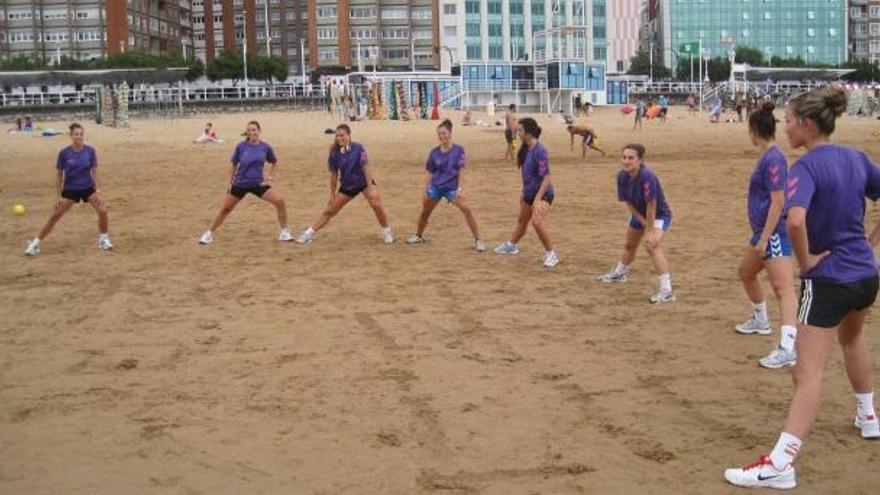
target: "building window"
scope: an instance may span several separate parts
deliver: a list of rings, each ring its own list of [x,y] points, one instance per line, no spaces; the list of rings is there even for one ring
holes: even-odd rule
[[[467,14],[480,14],[480,2],[477,0],[466,0],[465,5]]]
[[[332,18],[337,18],[337,6],[329,6],[323,5],[325,6],[317,6],[317,16],[319,19]]]
[[[372,18],[376,17],[376,9],[373,7],[352,7],[350,10],[350,17],[354,19],[368,18]]]
[[[478,44],[468,44],[466,48],[466,55],[468,60],[481,60],[481,46]]]
[[[389,48],[382,50],[382,55],[384,59],[405,59],[409,58],[409,50],[406,48]]]
[[[444,36],[448,38],[453,38],[457,36],[457,26],[453,25],[451,26],[446,26],[444,29]]]
[[[418,40],[429,40],[433,39],[433,29],[429,28],[417,28],[412,30],[412,35],[413,39]]]
[[[489,45],[489,58],[492,59],[499,60],[503,59],[503,47],[500,45]]]
[[[432,13],[430,8],[416,7],[418,8],[412,8],[411,13],[411,19],[416,20],[432,20]]]
[[[87,11],[77,11],[76,14],[76,18],[79,19],[86,19],[90,17],[90,13]]]
[[[454,4],[444,4],[443,7],[443,11],[444,15],[455,15],[457,10],[457,6],[453,3]]]
[[[318,39],[322,40],[337,39],[337,28],[321,28],[316,31],[318,31]]]
[[[488,0],[488,14],[492,15],[493,14],[502,15],[502,2],[499,0]]]
[[[358,40],[367,39],[376,39],[376,28],[356,27],[350,29],[350,37],[353,39],[360,39]]]
[[[405,28],[387,28],[382,30],[382,39],[409,39],[409,30]]]
[[[321,61],[334,61],[338,60],[338,49],[334,47],[319,47],[318,58]]]
[[[381,10],[381,19],[407,19],[408,15],[407,8],[403,7],[383,7]]]

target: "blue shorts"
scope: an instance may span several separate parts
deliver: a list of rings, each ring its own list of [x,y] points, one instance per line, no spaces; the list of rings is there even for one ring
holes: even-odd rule
[[[668,231],[671,225],[672,221],[671,217],[669,218],[655,218],[655,227],[658,227],[664,232]],[[644,226],[639,222],[637,218],[633,216],[630,220],[629,225],[632,228],[638,230],[643,230]]]
[[[793,255],[793,249],[787,235],[781,235],[778,233],[774,233],[768,240],[764,257],[765,260],[769,260],[784,257],[788,257]],[[749,242],[752,247],[756,246],[760,238],[760,233],[755,233]]]
[[[431,184],[426,191],[426,195],[434,201],[438,201],[442,198],[444,198],[450,203],[454,202],[457,198],[458,191],[457,187],[455,188],[439,188]]]

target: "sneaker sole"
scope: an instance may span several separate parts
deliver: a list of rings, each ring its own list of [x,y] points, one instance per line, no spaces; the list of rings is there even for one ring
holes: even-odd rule
[[[866,440],[875,440],[880,439],[880,429],[876,432],[865,435],[864,431],[858,420],[859,419],[855,419],[854,426],[860,430],[861,437]]]
[[[764,368],[769,369],[779,369],[790,366],[794,366],[795,365],[797,361],[792,361],[784,363],[779,365],[775,365],[767,364],[759,360],[759,365]]]
[[[730,479],[725,476],[725,480],[729,483],[735,486],[743,487],[747,488],[762,487],[785,490],[794,489],[797,485],[795,481],[789,481],[781,483],[777,483],[757,482],[753,484],[745,484],[737,483]]]
[[[735,327],[735,331],[740,334],[745,335],[750,335],[754,334],[763,335],[769,335],[773,332],[771,328],[751,330],[747,329],[743,329],[739,327]]]
[[[648,299],[651,304],[663,304],[676,301],[677,299],[676,297],[672,297],[672,298],[664,300],[657,300],[657,301]]]

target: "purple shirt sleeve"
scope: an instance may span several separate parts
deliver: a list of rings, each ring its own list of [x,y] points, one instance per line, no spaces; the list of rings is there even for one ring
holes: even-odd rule
[[[334,159],[334,155],[335,147],[330,150],[327,163],[328,167],[328,171],[332,173],[338,173],[338,165]]]
[[[462,147],[461,150],[459,160],[459,169],[464,168],[465,168],[466,164],[466,153],[465,151]]]
[[[362,147],[360,151],[360,153],[359,162],[362,168],[366,167],[368,164],[368,159],[366,149]]]
[[[273,149],[270,145],[267,144],[266,147],[267,148],[266,153],[266,161],[269,163],[273,164],[277,163],[277,157]]]
[[[97,167],[98,166],[97,155],[95,148],[91,148],[91,152],[90,157],[91,161],[90,166],[93,169]]]
[[[433,149],[429,154],[426,163],[425,167],[428,172],[433,174],[434,172],[434,167],[433,160],[434,154]]]
[[[793,207],[801,207],[808,208],[815,192],[815,184],[811,174],[803,164],[797,163],[790,171],[787,183],[786,202],[786,209]]]
[[[539,176],[544,177],[549,174],[549,165],[548,156],[545,150],[540,149],[537,158],[536,156],[537,170]]]
[[[869,158],[865,157],[866,166],[868,170],[865,196],[874,201],[880,200],[880,169]]]
[[[625,192],[625,186],[622,174],[620,172],[617,177],[617,186],[618,200],[621,202],[626,202],[627,200]]]
[[[656,176],[652,175],[642,182],[642,192],[644,199],[646,203],[656,200],[657,193],[658,187],[658,180]]]
[[[776,191],[780,191],[785,189],[785,185],[782,177],[785,172],[786,164],[773,161],[769,161],[764,168],[764,177],[766,189],[771,192]]]
[[[59,152],[56,162],[56,167],[59,171],[64,169],[64,162],[65,152],[66,148]]]

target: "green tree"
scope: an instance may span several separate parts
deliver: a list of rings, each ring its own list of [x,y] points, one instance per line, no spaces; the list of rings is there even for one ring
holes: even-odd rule
[[[642,51],[633,56],[630,61],[630,67],[626,74],[633,75],[651,75],[651,62],[649,54],[646,52]],[[666,79],[671,77],[672,73],[660,60],[654,60],[653,67],[653,75],[654,79]]]
[[[735,58],[736,63],[743,63],[755,66],[759,66],[764,65],[764,54],[758,49],[746,46],[737,46]]]
[[[866,61],[855,61],[847,64],[846,68],[856,70],[842,78],[849,81],[876,81],[880,76],[880,65]]]
[[[19,55],[2,62],[0,65],[0,69],[10,71],[25,71],[46,69],[46,64],[41,60],[35,56],[23,55]]]
[[[195,57],[192,62],[189,63],[186,78],[187,81],[193,81],[201,77],[205,72],[205,65],[199,58]]]
[[[223,51],[208,63],[205,69],[205,74],[208,79],[212,81],[216,81],[226,79],[230,79],[236,82],[243,77],[243,67],[241,53],[232,53]]]

